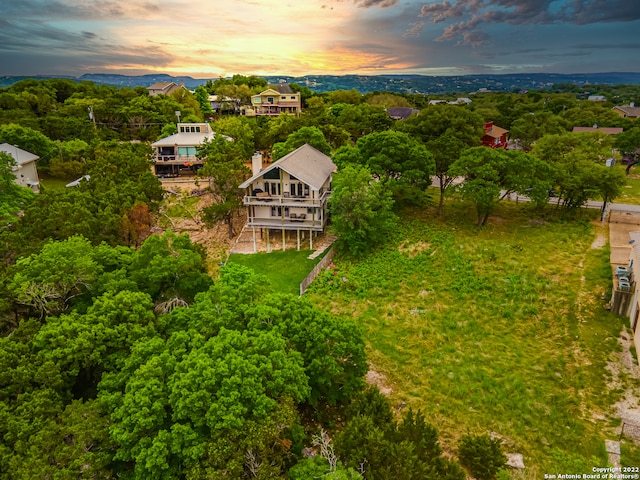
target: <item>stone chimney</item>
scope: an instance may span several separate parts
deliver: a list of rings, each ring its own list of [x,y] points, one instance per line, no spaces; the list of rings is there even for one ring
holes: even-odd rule
[[[257,174],[262,170],[262,154],[258,151],[256,151],[252,157],[252,175],[256,175]]]

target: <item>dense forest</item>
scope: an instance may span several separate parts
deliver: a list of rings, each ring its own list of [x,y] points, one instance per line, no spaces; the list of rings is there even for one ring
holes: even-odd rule
[[[262,275],[230,263],[212,277],[203,247],[185,235],[153,233],[163,196],[162,183],[152,174],[150,142],[176,131],[176,111],[184,122],[210,121],[219,139],[198,149],[218,202],[202,212],[208,223],[229,222],[241,207],[239,185],[246,174],[244,163],[256,149],[276,159],[307,143],[331,156],[339,169],[334,178],[331,206],[340,254],[357,259],[384,242],[404,208],[432,206],[434,216],[444,208],[450,189],[460,194],[449,201],[468,201],[475,208],[478,227],[486,225],[490,212],[510,193],[521,194],[544,206],[552,191],[558,208],[569,215],[589,200],[608,202],[620,195],[625,174],[607,167],[607,159],[638,161],[640,154],[639,120],[623,119],[611,110],[615,103],[587,101],[567,86],[524,93],[478,93],[468,105],[426,105],[424,95],[336,90],[318,94],[299,84],[290,85],[303,96],[303,115],[249,118],[212,111],[207,96],[213,94],[245,101],[268,86],[265,79],[236,76],[167,95],[149,96],[146,87],[122,88],[64,79],[24,80],[0,90],[0,143],[10,143],[39,156],[38,169],[45,178],[73,179],[88,174],[91,180],[70,188],[42,188],[38,195],[13,183],[10,156],[0,155],[0,479],[56,478],[207,479],[272,478],[465,479],[465,470],[479,479],[496,478],[505,462],[498,442],[486,436],[464,435],[454,458],[443,454],[437,431],[418,410],[394,410],[385,396],[364,381],[368,370],[363,333],[353,320],[321,310],[306,299],[273,292]],[[507,129],[518,148],[505,150],[480,146],[485,122]],[[603,86],[612,97],[640,103],[640,86]],[[623,127],[616,137],[597,132],[572,134],[573,126]],[[387,108],[410,107],[421,111],[405,120],[391,120]],[[433,178],[439,179],[440,191],[433,193]],[[466,179],[454,187],[454,178]]]

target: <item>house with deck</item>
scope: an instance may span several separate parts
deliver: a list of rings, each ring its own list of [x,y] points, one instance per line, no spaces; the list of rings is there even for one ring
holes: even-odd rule
[[[266,239],[269,251],[269,237],[274,231],[282,235],[282,244],[285,249],[287,236],[291,238],[295,234],[298,251],[308,235],[309,249],[313,248],[313,237],[324,230],[328,219],[328,198],[330,197],[332,176],[336,168],[330,157],[306,144],[262,169],[262,156],[256,153],[252,160],[252,176],[238,187],[246,191],[243,202],[247,210],[247,227],[253,231],[254,252],[256,248],[256,234]]]
[[[36,166],[36,162],[39,158],[38,156],[13,145],[3,142],[0,146],[0,151],[12,157],[15,163],[12,167],[12,172],[15,177],[14,182],[21,186],[29,188],[38,194],[39,190],[39,178]]]
[[[487,122],[484,126],[485,135],[482,138],[482,145],[492,148],[499,148],[508,149],[508,143],[507,136],[508,130],[497,126],[492,123],[494,122]]]
[[[196,158],[197,147],[213,139],[215,135],[209,123],[177,123],[178,132],[151,144],[154,151],[154,173],[160,178],[175,177],[183,175],[194,175],[203,165],[202,159]]]
[[[268,89],[258,94],[251,97],[251,107],[244,110],[245,116],[277,116],[283,113],[293,115],[299,116],[301,111],[301,97],[299,92],[293,92],[289,85],[276,85],[268,87]]]

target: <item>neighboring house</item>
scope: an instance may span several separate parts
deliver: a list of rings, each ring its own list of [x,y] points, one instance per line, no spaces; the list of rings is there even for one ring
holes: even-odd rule
[[[428,105],[446,104],[455,105],[466,105],[472,103],[471,99],[467,97],[460,97],[455,100],[454,100],[449,101],[440,99],[429,100]]]
[[[150,96],[154,96],[162,94],[167,95],[183,87],[173,82],[156,82],[147,88]]]
[[[294,93],[291,89],[289,85],[275,85],[260,93],[251,97],[251,108],[245,109],[245,116],[259,116],[263,115],[272,116],[277,116],[283,113],[299,116],[301,112],[301,100],[300,93]]]
[[[615,135],[623,132],[623,128],[617,127],[599,127],[595,125],[591,127],[581,127],[577,126],[573,128],[572,133],[594,132],[601,132],[610,135]]]
[[[640,291],[635,274],[640,265],[640,231],[631,231],[629,234],[629,244],[631,245],[628,264],[614,264],[613,287],[612,299],[610,303],[611,311],[617,314],[629,317],[635,345],[636,351],[640,352],[640,328],[638,328],[640,313]]]
[[[262,170],[262,155],[255,154],[252,163],[253,176],[238,187],[247,191],[244,200],[248,215],[247,226],[253,230],[254,251],[256,247],[256,228],[262,236],[264,230],[269,240],[269,230],[278,230],[282,232],[283,250],[285,246],[285,232],[294,230],[297,234],[297,246],[300,250],[300,236],[308,232],[311,249],[313,233],[324,231],[328,218],[328,210],[327,201],[331,193],[332,175],[336,168],[331,158],[309,145],[305,144]]]
[[[15,182],[19,185],[30,188],[35,192],[39,192],[39,179],[36,167],[36,162],[39,158],[38,156],[29,152],[7,143],[0,144],[0,152],[7,154],[14,159],[16,164],[12,168],[12,172],[16,177]]]
[[[588,96],[587,100],[597,102],[603,102],[607,101],[606,97],[602,95],[592,95]]]
[[[203,165],[202,160],[196,157],[196,151],[198,146],[202,145],[205,141],[209,141],[213,139],[215,135],[208,123],[177,123],[178,133],[161,139],[151,144],[155,154],[154,160],[155,164],[154,166],[155,174],[160,177],[176,177],[180,175],[194,175]]]
[[[404,120],[408,118],[413,115],[417,115],[420,111],[416,109],[410,108],[403,108],[397,107],[395,108],[388,108],[387,111],[389,117],[395,120]]]
[[[640,117],[640,107],[636,107],[633,102],[628,105],[616,106],[611,109],[620,116],[624,118],[635,119]]]
[[[501,148],[508,149],[508,143],[507,136],[508,130],[494,125],[493,122],[487,122],[484,126],[485,135],[482,138],[482,145],[493,148]]]
[[[227,112],[235,114],[239,114],[240,110],[241,100],[236,98],[222,97],[217,96],[219,95],[209,95],[208,100],[214,113],[219,114],[223,112]]]

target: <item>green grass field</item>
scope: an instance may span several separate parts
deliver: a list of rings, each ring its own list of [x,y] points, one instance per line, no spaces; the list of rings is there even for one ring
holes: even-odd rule
[[[614,201],[617,203],[640,204],[640,166],[633,166],[627,178],[627,183],[625,187],[623,187],[622,195]],[[614,168],[620,168],[623,172],[626,167],[623,165],[618,165]]]
[[[258,273],[265,275],[269,281],[274,291],[282,293],[299,294],[299,286],[302,281],[319,261],[321,256],[310,261],[307,257],[313,252],[310,250],[299,251],[291,250],[284,251],[274,251],[270,253],[242,254],[233,254],[229,256],[228,262],[240,264],[251,268]]]
[[[73,178],[71,179],[64,179],[50,176],[39,173],[40,181],[41,185],[46,189],[51,189],[53,190],[66,188],[66,184],[76,179]]]
[[[596,234],[592,222],[598,212],[581,210],[573,220],[560,218],[552,207],[540,213],[531,205],[502,204],[484,229],[474,227],[474,211],[458,202],[446,206],[442,218],[434,218],[431,212],[408,212],[401,228],[385,247],[359,261],[336,258],[339,275],[321,275],[306,294],[317,304],[339,315],[351,317],[363,328],[371,367],[386,377],[393,405],[403,402],[422,411],[439,430],[442,443],[450,452],[461,434],[492,432],[502,436],[505,451],[523,453],[526,465],[539,475],[578,464],[589,466],[606,465],[604,440],[614,438],[614,428],[620,422],[611,415],[611,407],[622,391],[609,389],[607,363],[610,353],[620,349],[617,339],[626,322],[602,308],[610,294],[609,248],[590,248]]]

